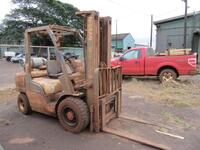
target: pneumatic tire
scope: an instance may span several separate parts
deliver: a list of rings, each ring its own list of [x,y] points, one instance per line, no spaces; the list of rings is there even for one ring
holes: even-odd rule
[[[17,102],[19,111],[25,115],[30,115],[32,112],[32,110],[28,99],[26,95],[22,93],[21,92],[18,96],[18,101]]]
[[[171,80],[176,80],[177,79],[177,75],[175,71],[172,69],[163,69],[159,74],[159,80],[162,82],[167,82]]]
[[[89,111],[88,107],[85,102],[78,98],[70,97],[67,98],[60,102],[59,106],[58,104],[57,114],[60,124],[62,125],[65,130],[75,133],[78,133],[82,131],[86,128],[89,123]]]

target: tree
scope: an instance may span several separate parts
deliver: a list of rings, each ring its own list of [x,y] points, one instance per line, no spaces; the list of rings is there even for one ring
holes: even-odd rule
[[[83,25],[83,20],[79,17],[75,15],[75,12],[79,10],[71,4],[63,3],[57,0],[12,0],[12,3],[16,6],[13,10],[12,9],[10,14],[6,15],[6,16],[3,22],[0,27],[0,43],[14,44],[20,44],[23,40],[24,36],[23,34],[25,30],[26,29],[30,27],[34,27],[51,24],[56,24],[81,29]]]

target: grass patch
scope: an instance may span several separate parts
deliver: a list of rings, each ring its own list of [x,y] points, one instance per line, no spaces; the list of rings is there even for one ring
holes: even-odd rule
[[[165,121],[172,123],[180,124],[184,124],[186,122],[181,118],[176,116],[169,112],[164,112],[163,114]]]
[[[175,115],[170,112],[164,112],[163,114],[163,118],[164,122],[173,124],[178,126],[189,127],[189,124],[182,118]]]
[[[145,100],[156,101],[162,102],[170,105],[182,107],[199,107],[200,105],[200,81],[193,81],[181,82],[183,81],[164,83],[166,84],[160,84],[160,81],[148,80],[143,81],[139,80],[134,79],[127,81],[125,80],[123,84],[123,92],[127,93],[130,96],[137,95],[141,95]]]

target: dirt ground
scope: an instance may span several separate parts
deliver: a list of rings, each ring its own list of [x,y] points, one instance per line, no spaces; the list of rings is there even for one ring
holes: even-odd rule
[[[15,63],[14,64],[12,63],[8,63],[7,61],[0,59],[0,83],[1,87],[0,85],[0,90],[8,88],[12,88],[14,87],[15,79],[14,81],[15,73],[21,71],[22,69],[22,68],[19,64]]]
[[[149,101],[165,103],[166,105],[170,105],[180,107],[199,107],[200,105],[199,96],[200,98],[200,77],[199,75],[197,76],[185,76],[178,78],[178,81],[174,81],[161,84],[156,78],[139,78],[141,79],[129,78],[125,80],[124,79],[123,89],[126,94],[133,98],[139,96],[144,99]]]
[[[200,149],[200,144],[196,141],[200,140],[200,107],[200,88],[194,90],[193,86],[194,87],[199,87],[200,83],[196,79],[196,83],[189,77],[181,78],[181,81],[178,81],[178,85],[175,84],[165,85],[160,84],[158,80],[152,79],[135,79],[124,81],[123,86],[124,95],[123,100],[124,100],[123,107],[123,113],[128,116],[132,116],[148,122],[154,124],[147,134],[150,134],[150,137],[160,139],[155,135],[155,131],[157,130],[182,136],[184,137],[184,140],[178,140],[175,138],[165,139],[165,143],[167,143],[167,145],[171,145],[172,149],[189,150],[195,150]],[[163,144],[163,139],[159,141]],[[185,84],[185,80],[187,80],[187,84]],[[166,138],[165,135],[162,139]]]
[[[178,83],[162,84],[154,78],[144,79],[126,79],[123,83],[123,103],[122,114],[141,121],[143,120],[152,125],[134,122],[128,122],[128,120],[120,121],[116,120],[111,123],[112,128],[121,128],[134,135],[138,135],[144,138],[163,144],[168,145],[171,149],[182,150],[196,150],[200,149],[200,97],[200,76],[195,76],[191,77],[181,77]],[[70,149],[74,150],[85,149],[95,149],[100,150],[109,149],[113,150],[117,149],[148,150],[154,149],[113,135],[103,133],[97,134],[89,133],[87,130],[79,135],[65,132],[59,124],[57,119],[37,113],[34,113],[30,116],[25,116],[18,112],[16,103],[17,93],[14,89],[14,73],[21,70],[19,64],[11,64],[4,61],[0,61],[0,131],[0,150],[2,146],[6,150],[18,149],[22,150],[29,149]],[[180,139],[164,135],[156,132],[157,130],[160,131],[170,133],[184,137],[184,139]]]

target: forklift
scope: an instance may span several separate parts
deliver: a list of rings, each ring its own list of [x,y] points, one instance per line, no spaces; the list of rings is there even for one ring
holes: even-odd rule
[[[121,74],[121,67],[112,68],[110,63],[111,57],[111,17],[99,17],[99,13],[95,11],[83,11],[76,14],[83,17],[85,22],[84,29],[84,38],[82,35],[80,30],[57,25],[52,25],[30,28],[25,31],[25,59],[24,72],[16,73],[16,88],[19,93],[18,100],[18,105],[19,111],[26,115],[27,115],[34,111],[53,116],[58,117],[61,125],[68,131],[78,133],[85,129],[89,125],[91,131],[99,132],[112,119],[118,117],[121,109],[121,87],[122,83]],[[79,40],[83,45],[84,57],[84,64],[78,66],[82,66],[83,72],[73,66],[75,66],[74,61],[68,62],[65,61],[61,52],[63,39],[64,36],[73,36]],[[53,44],[56,58],[51,60],[50,57],[46,60],[38,58],[31,58],[31,52],[33,51],[31,47],[32,37],[36,37],[33,35],[44,35],[48,36]]]
[[[121,131],[109,127],[110,123],[118,118],[135,121],[130,118],[126,118],[121,115],[122,99],[122,68],[119,66],[115,67],[111,67],[111,17],[100,17],[98,12],[94,11],[80,11],[75,14],[84,18],[84,24],[83,35],[80,30],[57,25],[52,25],[30,28],[25,31],[25,58],[24,71],[17,73],[15,78],[16,84],[16,88],[19,93],[17,102],[19,111],[28,116],[33,111],[56,117],[65,130],[75,133],[79,133],[89,126],[90,132],[98,132],[102,131],[107,133],[116,135],[158,149],[169,150],[167,146],[153,142],[126,132]],[[83,48],[84,58],[84,64],[80,61],[69,58],[65,60],[62,53],[63,48],[62,45],[66,36],[72,36],[80,42]],[[33,50],[32,48],[38,46],[32,46],[32,39],[42,35],[48,36],[53,46],[55,55],[51,58],[49,50],[47,59],[39,57],[30,57]]]

